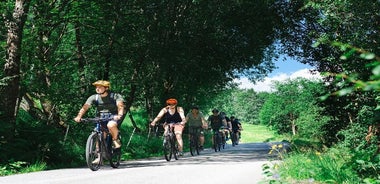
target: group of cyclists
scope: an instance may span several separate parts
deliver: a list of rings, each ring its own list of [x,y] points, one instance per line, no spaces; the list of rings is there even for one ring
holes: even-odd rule
[[[207,121],[202,113],[197,106],[193,106],[188,114],[185,115],[184,109],[178,105],[178,100],[171,98],[166,101],[166,106],[162,108],[158,114],[150,124],[151,126],[155,126],[158,121],[164,118],[164,137],[168,131],[165,125],[169,123],[173,125],[176,138],[178,142],[179,156],[183,155],[183,143],[182,134],[186,124],[188,125],[190,132],[194,129],[200,129],[202,130],[199,136],[199,144],[202,151],[205,141],[203,130],[211,129],[213,131],[223,131],[223,139],[228,139],[230,133],[240,134],[242,127],[239,121],[233,116],[227,117],[225,113],[215,109],[212,110],[212,114],[208,117]],[[109,129],[113,140],[114,148],[121,148],[121,143],[118,137],[119,127],[125,117],[124,100],[122,94],[110,92],[111,86],[109,81],[99,80],[94,83],[96,94],[90,96],[79,111],[77,116],[73,119],[77,122],[81,122],[81,118],[88,110],[92,106],[96,106],[97,115],[103,117],[111,117],[109,122],[105,122],[105,126]]]
[[[164,136],[167,136],[167,132],[168,132],[166,124],[173,124],[175,133],[179,148],[179,155],[182,156],[183,154],[183,140],[182,136],[185,125],[187,124],[190,132],[196,132],[197,130],[201,130],[199,134],[199,144],[200,150],[203,150],[205,141],[204,130],[210,129],[214,132],[218,132],[222,131],[222,139],[227,140],[229,139],[230,135],[237,135],[236,139],[240,139],[240,132],[242,128],[241,124],[238,119],[233,116],[227,117],[225,113],[215,109],[212,110],[212,115],[209,116],[207,120],[205,118],[202,112],[201,113],[198,106],[193,106],[190,111],[185,117],[184,111],[182,107],[177,106],[178,102],[175,98],[171,98],[166,101],[166,106],[163,108],[161,110],[151,123],[150,126],[155,126],[160,119],[164,118],[164,122],[163,126],[165,127],[164,132]],[[233,144],[237,145],[238,141]]]

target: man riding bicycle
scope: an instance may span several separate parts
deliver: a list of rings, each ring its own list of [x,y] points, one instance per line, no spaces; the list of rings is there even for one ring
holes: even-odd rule
[[[212,112],[213,114],[210,116],[209,116],[208,120],[210,124],[211,128],[213,131],[214,132],[219,132],[220,129],[226,127],[227,127],[227,123],[225,118],[221,115],[219,114],[219,110],[215,109],[213,109]],[[222,133],[224,139],[225,138],[224,135],[226,134]]]
[[[235,133],[237,139],[240,139],[240,132],[242,129],[242,127],[240,121],[233,116],[230,117],[231,121],[232,129],[233,133]]]
[[[97,109],[97,113],[96,115],[102,118],[110,118],[109,122],[105,122],[111,134],[114,146],[116,149],[121,147],[121,141],[118,139],[119,127],[123,120],[125,115],[124,106],[124,100],[121,94],[110,92],[110,82],[103,80],[99,80],[91,84],[96,87],[96,94],[91,95],[86,101],[85,103],[79,111],[78,115],[73,120],[80,123],[82,117],[88,110],[92,105],[95,105]]]
[[[195,106],[193,106],[191,110],[186,116],[186,121],[189,126],[189,132],[191,132],[200,131],[199,136],[199,140],[200,150],[203,150],[204,140],[204,132],[199,130],[207,129],[207,123],[205,119],[204,118],[203,114],[199,111],[199,107]]]

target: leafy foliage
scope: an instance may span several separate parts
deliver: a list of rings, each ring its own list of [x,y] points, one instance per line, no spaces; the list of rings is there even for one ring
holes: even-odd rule
[[[260,111],[260,122],[273,127],[280,133],[292,134],[302,138],[315,139],[323,141],[324,132],[322,127],[327,123],[328,117],[322,115],[322,109],[319,105],[317,100],[319,95],[323,92],[323,84],[317,81],[311,81],[301,78],[293,80],[289,80],[285,82],[276,84],[275,91],[265,102]]]

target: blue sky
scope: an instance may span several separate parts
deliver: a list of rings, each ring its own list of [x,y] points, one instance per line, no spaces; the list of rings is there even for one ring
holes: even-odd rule
[[[278,68],[276,69],[271,73],[262,81],[256,82],[256,84],[251,83],[246,77],[244,77],[240,79],[234,81],[240,83],[239,87],[243,89],[253,89],[257,92],[267,91],[268,92],[273,91],[272,85],[274,80],[275,81],[286,81],[284,80],[300,77],[311,79],[316,79],[320,78],[319,74],[315,75],[312,75],[309,70],[313,68],[309,65],[305,65],[287,57],[285,61],[282,60],[275,63]]]
[[[303,64],[292,59],[288,58],[284,61],[280,61],[276,62],[276,67],[277,65],[278,69],[275,69],[270,75],[269,73],[269,77],[277,75],[281,73],[290,74],[298,71],[304,69],[309,69],[313,68],[309,65]]]

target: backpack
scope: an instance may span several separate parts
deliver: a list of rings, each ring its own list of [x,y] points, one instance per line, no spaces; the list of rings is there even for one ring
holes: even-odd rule
[[[111,92],[110,93],[110,99],[113,101],[111,102],[116,104],[115,93]],[[95,105],[96,106],[100,105],[99,104],[99,100],[100,96],[99,94],[96,94]]]

